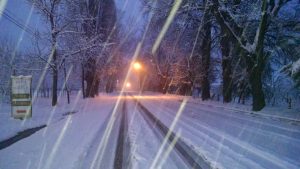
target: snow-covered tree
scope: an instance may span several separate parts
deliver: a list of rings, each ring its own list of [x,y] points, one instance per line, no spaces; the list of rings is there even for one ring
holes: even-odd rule
[[[58,68],[59,70],[58,61],[58,37],[59,35],[64,29],[67,26],[66,23],[62,22],[63,18],[63,13],[62,13],[64,5],[64,1],[62,0],[28,0],[31,4],[35,6],[35,8],[39,14],[41,14],[44,18],[46,23],[49,24],[49,32],[48,32],[50,43],[51,41],[51,49],[49,52],[49,58],[51,59],[46,59],[50,61],[50,65],[52,72],[52,104],[54,107],[57,103],[58,95],[57,96],[58,82]]]
[[[289,64],[284,67],[283,67],[282,71],[286,73],[294,80],[297,87],[300,88],[300,59],[296,60],[298,61]]]
[[[251,87],[253,102],[253,110],[258,111],[262,109],[265,105],[265,98],[264,94],[263,89],[262,77],[266,62],[271,53],[266,50],[265,43],[266,35],[270,28],[270,23],[276,19],[280,9],[286,4],[287,4],[289,0],[271,1],[264,0],[260,4],[260,16],[248,14],[248,18],[258,20],[258,25],[254,27],[249,23],[250,19],[247,19],[247,25],[242,28],[236,20],[229,8],[226,8],[226,3],[221,3],[217,0],[213,0],[213,7],[216,18],[222,27],[228,31],[234,38],[240,48],[247,67],[247,72],[249,75],[249,80]],[[249,28],[254,29],[254,36],[247,36],[247,31],[249,31]],[[240,30],[243,33],[239,33]],[[248,2],[243,2],[246,4]],[[257,14],[257,10],[255,13]]]

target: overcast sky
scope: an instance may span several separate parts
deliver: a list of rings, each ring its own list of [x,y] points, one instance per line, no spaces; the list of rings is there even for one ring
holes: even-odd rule
[[[5,11],[18,22],[24,25],[26,25],[27,19],[28,21],[28,27],[30,30],[33,29],[33,31],[37,29],[42,29],[44,24],[40,18],[34,11],[30,12],[31,8],[25,0],[8,0],[6,5],[5,7]],[[1,16],[0,21],[0,29],[1,27],[0,36],[1,40],[3,39],[11,41],[13,43],[17,43],[20,39],[20,45],[19,47],[23,49],[30,46],[31,44],[31,40],[30,40],[32,36],[28,33],[24,32],[22,37],[22,29],[20,28],[15,24],[7,19],[7,17]]]
[[[0,11],[1,9],[1,3],[4,4],[3,2],[7,2],[5,7],[5,11],[18,22],[25,26],[27,22],[27,26],[31,31],[38,30],[44,30],[44,31],[48,29],[48,27],[39,15],[33,10],[31,13],[31,6],[24,0],[0,0]],[[0,19],[0,38],[8,40],[17,45],[19,41],[19,49],[23,50],[31,47],[31,43],[32,35],[29,33],[25,32],[15,24],[8,20],[7,17],[1,16]],[[140,5],[139,1],[135,0],[115,0],[118,11],[117,14],[118,18],[122,19],[122,23],[126,26],[127,22],[137,17],[140,13]]]

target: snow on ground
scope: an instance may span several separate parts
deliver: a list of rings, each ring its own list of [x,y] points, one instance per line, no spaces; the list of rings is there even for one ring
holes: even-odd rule
[[[48,126],[29,137],[22,140],[0,151],[0,168],[3,169],[24,168],[51,169],[49,168],[70,169],[77,168],[84,157],[85,152],[90,145],[96,135],[97,132],[111,111],[116,99],[109,96],[100,96],[96,98],[82,100],[80,95],[77,101],[73,98],[73,108],[77,113],[67,116],[59,121],[53,120]],[[5,122],[2,118],[1,129],[5,128],[5,126],[11,126],[14,132],[22,122],[9,119]],[[36,110],[43,110],[42,114],[49,114],[52,110],[46,108],[42,105],[36,105]],[[39,120],[38,113],[34,110],[32,119],[27,121],[33,121],[32,126],[40,122],[34,122]],[[46,121],[44,116],[40,115],[40,119]],[[65,109],[61,106],[61,113],[63,113]],[[38,106],[42,106],[39,109]],[[12,124],[6,124],[8,123],[14,123]]]
[[[154,161],[156,156],[157,155],[162,144],[162,140],[163,138],[158,131],[156,132],[153,131],[153,126],[149,126],[149,125],[143,118],[140,111],[137,109],[136,104],[131,100],[129,105],[128,103],[129,127],[129,136],[131,143],[132,150],[132,154],[131,161],[133,169],[149,169]],[[154,168],[173,169],[183,169],[188,168],[184,162],[179,158],[178,154],[175,153],[174,148],[169,155],[165,154],[169,145],[163,147],[163,153],[157,156],[158,157],[158,161],[154,167]]]
[[[145,92],[146,95],[153,99],[157,99],[158,96],[162,99],[169,99],[176,100],[180,102],[182,102],[184,98],[188,98],[188,103],[192,103],[198,105],[202,105],[214,108],[220,109],[220,111],[226,110],[226,112],[228,111],[238,113],[250,114],[259,116],[265,118],[271,118],[279,120],[289,121],[292,123],[300,123],[300,104],[294,103],[293,102],[292,109],[288,109],[288,107],[286,106],[272,106],[268,105],[262,110],[258,112],[251,111],[252,107],[253,106],[249,105],[245,104],[245,105],[238,103],[233,102],[229,103],[223,103],[220,101],[215,101],[211,100],[203,102],[202,103],[201,98],[194,98],[186,96],[180,96],[172,94],[159,94],[155,92]],[[144,96],[143,99],[147,99]]]
[[[92,126],[98,130],[94,134],[92,141],[86,146],[76,164],[74,165],[76,169],[80,169],[109,168],[113,168],[116,149],[120,124],[120,114],[117,112],[121,109],[122,105],[118,103],[117,109],[111,109],[106,117],[99,122],[99,124]],[[115,97],[110,96],[106,98],[113,98],[118,99]],[[114,110],[116,110],[114,114]]]
[[[154,93],[148,93],[142,96],[136,96],[147,108],[167,126],[171,124],[184,98],[188,100],[174,130],[189,145],[208,160],[213,167],[231,169],[251,169],[270,168],[275,169],[279,168],[294,169],[300,168],[300,126],[297,121],[277,120],[281,118],[297,118],[299,114],[291,111],[289,116],[277,109],[276,117],[267,109],[257,114],[247,110],[248,106],[233,106],[215,102],[203,102],[198,99],[172,95],[162,95]],[[27,128],[35,127],[45,123],[49,125],[45,128],[28,137],[23,139],[0,151],[0,169],[28,168],[47,169],[86,169],[94,165],[103,168],[112,168],[114,160],[120,121],[122,110],[112,117],[117,118],[108,138],[105,134],[108,128],[112,111],[118,97],[117,93],[110,95],[104,94],[92,99],[83,99],[72,95],[72,103],[68,106],[64,97],[55,109],[50,104],[51,100],[39,98],[33,106],[33,117],[24,122],[10,117],[10,106],[2,104],[0,112],[1,140],[6,139]],[[131,164],[132,168],[141,169],[150,168],[162,144],[163,136],[147,122],[140,112],[142,110],[136,108],[133,100],[127,97],[127,111],[129,123],[127,136],[130,143]],[[157,165],[161,164],[163,169],[174,168],[187,168],[173,148],[169,155],[164,152],[170,147],[168,143],[158,158]],[[104,137],[108,139],[106,144],[102,145]],[[77,112],[73,114],[63,115],[68,112]]]
[[[191,145],[193,145],[198,152],[206,157],[214,165],[219,168],[226,168],[230,169],[235,168],[239,169],[244,168],[280,168],[295,169],[300,167],[300,126],[290,124],[285,121],[278,121],[271,118],[262,118],[243,113],[237,113],[223,109],[217,108],[212,105],[198,101],[201,104],[195,104],[195,100],[190,99],[187,104],[183,113],[174,131],[182,130],[182,136],[185,141]],[[181,102],[178,102],[178,97],[172,96],[168,96],[171,98],[165,99],[158,97],[154,100],[144,99],[141,98],[143,104],[166,124],[170,125],[178,110]]]
[[[11,115],[11,105],[7,103],[2,103],[0,109],[0,126],[1,124],[0,141],[1,141],[10,137],[14,136],[17,132],[30,128],[39,126],[57,121],[62,118],[64,113],[70,112],[73,105],[71,104],[67,104],[66,99],[62,98],[60,102],[56,107],[52,107],[51,104],[51,100],[48,98],[38,98],[38,99],[33,105],[33,111],[32,118],[23,121],[19,119],[14,119]],[[74,110],[77,111],[78,107],[77,104]]]
[[[221,109],[237,113],[243,113],[256,115],[267,118],[271,118],[275,119],[288,121],[293,122],[299,122],[300,124],[300,105],[295,105],[294,104],[293,109],[289,109],[285,106],[266,106],[263,110],[259,112],[255,112],[251,110],[253,108],[249,105],[244,105],[236,103],[227,103],[223,104],[222,102],[212,101],[208,101],[202,102],[201,99],[191,99],[189,102],[196,104],[199,104]]]

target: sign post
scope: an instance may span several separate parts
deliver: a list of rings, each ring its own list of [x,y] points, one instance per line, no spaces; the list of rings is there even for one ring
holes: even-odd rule
[[[31,90],[32,76],[11,76],[11,100],[12,112],[12,116],[17,119],[21,119],[28,118],[32,116],[32,97]]]

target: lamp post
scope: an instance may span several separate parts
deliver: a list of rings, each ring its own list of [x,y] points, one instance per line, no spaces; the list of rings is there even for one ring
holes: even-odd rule
[[[136,62],[134,63],[133,64],[133,68],[137,71],[139,80],[139,89],[142,90],[142,71],[141,73],[142,69],[143,71],[141,63],[137,62]]]

